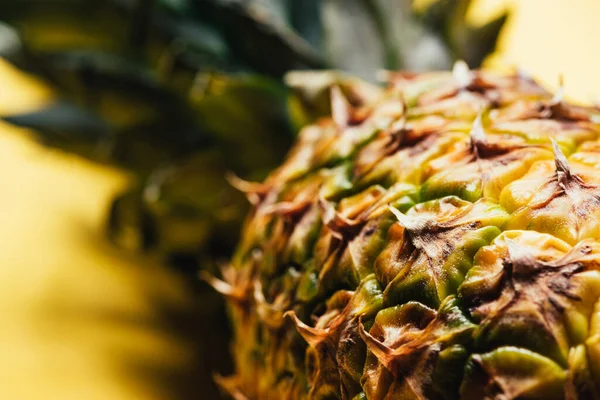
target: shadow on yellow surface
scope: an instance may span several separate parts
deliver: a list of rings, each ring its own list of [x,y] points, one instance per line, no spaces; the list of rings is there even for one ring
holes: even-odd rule
[[[0,213],[0,299],[2,319],[0,323],[0,350],[3,361],[0,365],[0,398],[15,399],[172,399],[211,398],[215,392],[211,382],[202,381],[199,377],[206,376],[204,357],[216,359],[218,354],[201,354],[227,345],[221,339],[204,335],[205,343],[201,343],[199,333],[222,321],[211,321],[194,292],[203,288],[193,288],[187,279],[151,261],[130,256],[111,246],[104,238],[103,226],[109,201],[127,182],[127,176],[122,172],[45,148],[30,139],[31,133],[0,123]],[[3,113],[35,105],[52,95],[48,91],[14,73],[6,63],[0,63],[1,108]]]

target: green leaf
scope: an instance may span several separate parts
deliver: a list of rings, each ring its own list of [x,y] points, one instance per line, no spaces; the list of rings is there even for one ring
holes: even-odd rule
[[[315,68],[323,67],[324,63],[320,55],[316,53],[304,39],[287,26],[276,22],[266,14],[257,12],[245,4],[220,0],[198,0],[194,3],[198,20],[209,23],[219,29],[230,45],[233,54],[256,70],[272,76],[281,77],[287,70],[306,67]]]
[[[275,166],[292,141],[292,131],[289,125],[285,102],[287,93],[283,86],[272,80],[255,76],[242,76],[235,78],[228,78],[224,76],[214,76],[205,96],[194,104],[201,126],[216,137],[226,153],[236,154],[228,163],[233,170],[248,171],[267,170]]]
[[[289,2],[290,22],[292,26],[317,52],[322,53],[323,51],[323,33],[324,29],[322,21],[321,0],[305,0],[299,1],[291,0]]]
[[[364,79],[374,80],[376,71],[386,65],[386,48],[382,40],[380,28],[372,17],[368,3],[362,0],[324,0],[322,4],[322,15],[324,27],[325,49],[329,61],[335,67],[359,76]]]
[[[410,1],[386,0],[368,0],[372,13],[380,28],[382,40],[386,47],[386,64],[382,66],[391,69],[404,69],[417,72],[432,70],[450,69],[452,62],[452,58],[449,50],[440,35],[429,27],[420,23],[413,13]]]
[[[505,13],[481,27],[471,29],[468,35],[467,42],[462,52],[464,60],[471,66],[480,66],[487,55],[493,52],[502,29],[504,26],[508,18],[508,13]]]
[[[47,140],[51,142],[74,142],[97,143],[108,135],[110,131],[109,125],[92,113],[73,104],[65,101],[57,101],[40,110],[28,113],[2,117],[5,121],[18,126],[33,129],[37,131]]]
[[[157,227],[153,218],[144,207],[141,200],[141,188],[134,187],[121,194],[114,199],[110,207],[107,228],[107,233],[110,240],[123,248],[135,251],[145,251],[155,246],[158,238]]]

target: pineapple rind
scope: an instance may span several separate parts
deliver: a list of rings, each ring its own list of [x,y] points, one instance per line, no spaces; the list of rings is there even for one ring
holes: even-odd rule
[[[571,105],[521,75],[497,76],[483,71],[460,71],[460,75],[447,73],[420,75],[392,74],[389,88],[379,100],[354,109],[333,89],[333,117],[304,128],[285,163],[262,184],[248,185],[248,197],[254,201],[238,250],[222,281],[208,278],[229,300],[234,330],[233,352],[238,369],[222,386],[235,398],[262,399],[600,399],[600,129],[598,108]]]

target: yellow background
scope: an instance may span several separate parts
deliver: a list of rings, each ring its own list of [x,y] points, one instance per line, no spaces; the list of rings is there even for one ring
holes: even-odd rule
[[[28,139],[28,133],[0,123],[0,305],[2,318],[0,322],[0,399],[153,399],[174,398],[174,393],[161,376],[184,376],[197,357],[189,343],[177,336],[164,322],[165,310],[185,315],[194,306],[191,291],[178,276],[158,265],[126,254],[110,246],[103,237],[102,228],[110,198],[126,184],[128,177],[121,171],[100,166],[41,146]],[[487,0],[477,1],[468,17],[479,24],[503,7],[510,6],[515,9],[500,43],[501,52],[488,62],[495,67],[518,65],[555,89],[559,74],[564,74],[567,94],[578,100],[591,101],[600,98],[600,81],[596,77],[600,67],[600,2],[596,0],[523,0],[518,2]],[[4,114],[37,108],[53,96],[41,83],[20,76],[6,63],[0,61],[0,113]],[[131,364],[137,359],[145,368]]]

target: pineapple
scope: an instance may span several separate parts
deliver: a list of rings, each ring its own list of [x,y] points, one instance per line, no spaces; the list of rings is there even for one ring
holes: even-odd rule
[[[387,73],[389,87],[375,100],[354,107],[336,86],[331,91],[332,115],[304,128],[284,163],[262,183],[236,182],[253,203],[237,251],[220,280],[202,272],[203,277],[227,298],[234,330],[233,352],[237,369],[234,376],[216,378],[221,387],[235,399],[600,399],[600,112],[595,108],[572,105],[563,99],[562,90],[554,96],[529,78],[520,74],[505,76],[471,70],[459,61],[451,73]]]

